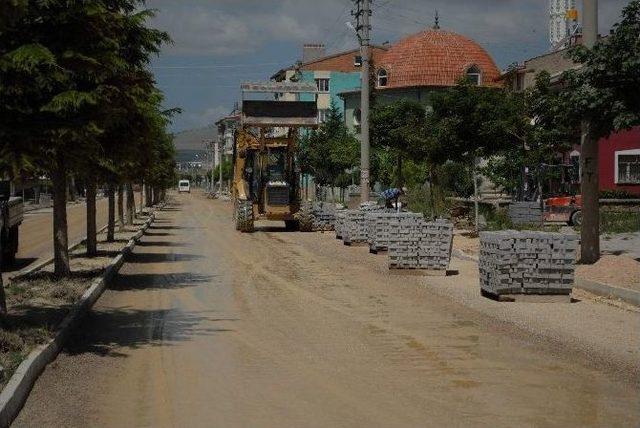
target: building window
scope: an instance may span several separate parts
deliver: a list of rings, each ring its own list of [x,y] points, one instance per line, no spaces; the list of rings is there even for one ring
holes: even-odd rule
[[[316,85],[319,92],[329,92],[330,88],[329,79],[327,78],[317,78],[319,79],[315,79]]]
[[[466,76],[469,83],[475,86],[477,86],[481,85],[481,72],[480,68],[475,65],[474,65],[470,67],[469,67],[466,72]]]
[[[359,67],[362,66],[362,56],[358,55],[354,57],[354,65],[355,67]]]
[[[617,151],[615,154],[615,172],[616,184],[640,184],[640,149],[632,150]]]
[[[329,111],[328,109],[319,109],[318,112],[318,123],[324,123],[326,122],[328,117]]]
[[[377,73],[377,86],[380,87],[386,87],[388,83],[388,75],[386,70],[384,69],[379,69]]]

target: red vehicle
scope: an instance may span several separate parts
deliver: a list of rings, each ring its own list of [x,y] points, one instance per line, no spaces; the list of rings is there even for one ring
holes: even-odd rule
[[[575,195],[571,196],[561,196],[551,197],[544,199],[543,221],[547,222],[561,222],[573,225],[580,225],[582,221],[582,199],[581,195]]]

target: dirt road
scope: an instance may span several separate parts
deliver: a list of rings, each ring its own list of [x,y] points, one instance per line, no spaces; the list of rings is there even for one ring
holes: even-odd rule
[[[510,426],[638,426],[640,418],[638,385],[597,369],[586,360],[536,342],[531,335],[492,320],[445,297],[434,294],[415,277],[388,276],[382,260],[362,254],[366,249],[344,247],[328,235],[289,233],[272,226],[262,227],[253,234],[239,234],[233,230],[228,203],[207,200],[197,194],[178,196],[176,204],[161,215],[63,354],[43,374],[14,426],[42,426],[339,427]]]

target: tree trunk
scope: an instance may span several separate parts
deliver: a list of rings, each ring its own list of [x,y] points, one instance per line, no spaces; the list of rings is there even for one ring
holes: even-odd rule
[[[75,178],[74,176],[71,176],[68,181],[69,197],[69,201],[75,201],[77,197],[76,187]]]
[[[67,213],[66,209],[67,197],[67,177],[63,157],[59,155],[51,175],[53,190],[53,217],[54,261],[54,272],[56,276],[64,276],[69,274],[70,270],[68,246]]]
[[[86,240],[86,253],[88,257],[95,257],[97,254],[97,238],[96,215],[96,199],[97,187],[95,177],[86,177],[86,222],[87,220],[86,229],[87,233]]]
[[[34,188],[34,204],[38,205],[40,202],[40,193],[41,193],[39,184],[36,184]]]
[[[127,207],[127,225],[134,225],[135,213],[135,200],[133,188],[133,183],[126,183],[127,199],[126,203]]]
[[[2,276],[0,273],[0,316],[3,316],[7,314],[6,294],[5,293]],[[2,251],[1,240],[0,243],[0,266],[2,266]],[[2,327],[1,324],[0,327]]]
[[[397,157],[396,185],[397,188],[402,188],[404,184],[402,168],[402,156],[400,152],[398,152]]]
[[[149,186],[148,183],[145,187],[145,203],[146,207],[151,207],[153,206],[152,193],[152,186]]]
[[[122,184],[118,184],[118,198],[117,202],[118,216],[118,223],[119,229],[120,231],[124,230],[125,223],[124,216],[124,189]]]
[[[108,214],[107,237],[107,242],[113,242],[115,239],[115,187],[113,183],[108,183],[108,187],[107,191],[108,197]]]
[[[144,197],[144,190],[146,186],[143,180],[141,180],[140,195],[139,209],[139,213],[142,214],[145,206]]]
[[[592,134],[587,123],[583,123],[582,128],[581,169],[582,218],[581,233],[581,263],[591,264],[597,262],[600,256],[599,227],[599,188],[598,165],[598,139]]]

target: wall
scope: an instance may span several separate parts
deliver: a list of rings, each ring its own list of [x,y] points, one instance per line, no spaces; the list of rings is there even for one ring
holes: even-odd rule
[[[318,109],[328,109],[332,100],[342,113],[343,111],[343,103],[341,98],[337,95],[346,90],[357,88],[360,86],[360,72],[339,72],[317,71],[302,71],[302,81],[314,83],[316,78],[329,78],[329,94],[318,93]],[[303,101],[314,101],[314,95],[310,94],[302,94],[300,98]]]
[[[600,190],[624,190],[630,193],[640,196],[640,184],[620,185],[615,183],[615,152],[623,150],[640,150],[640,126],[628,131],[624,131],[614,134],[608,138],[600,140],[599,145],[599,164]]]

